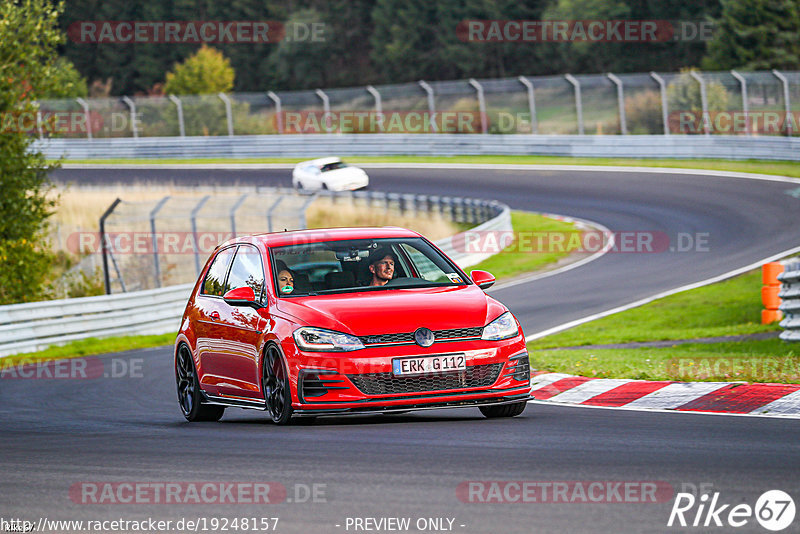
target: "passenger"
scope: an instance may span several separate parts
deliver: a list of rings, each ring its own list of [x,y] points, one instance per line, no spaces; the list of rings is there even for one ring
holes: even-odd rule
[[[278,277],[278,286],[281,294],[291,294],[294,290],[294,278],[290,270],[284,269],[279,272]]]
[[[380,248],[373,252],[369,258],[369,270],[372,275],[372,279],[369,286],[384,286],[393,278],[395,271],[395,265],[396,257],[389,248]]]

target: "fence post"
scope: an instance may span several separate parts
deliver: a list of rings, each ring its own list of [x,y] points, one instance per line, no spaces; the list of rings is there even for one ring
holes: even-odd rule
[[[190,219],[194,241],[194,252],[197,275],[199,276],[201,268],[200,266],[199,251],[199,243],[197,231],[196,219],[197,215],[207,201],[211,198],[210,195],[205,195],[191,211]]]
[[[154,263],[154,267],[156,282],[156,287],[161,287],[161,274],[158,250],[158,241],[156,231],[155,217],[164,205],[170,198],[170,196],[166,196],[157,203],[154,209],[150,212],[149,217],[151,229],[151,235],[153,247]]]
[[[526,87],[529,109],[531,116],[531,134],[533,135],[538,134],[538,121],[536,113],[535,94],[534,86],[530,80],[523,76],[519,76],[518,80]]]
[[[268,232],[273,232],[273,213],[274,211],[282,201],[285,197],[281,194],[274,203],[269,207],[267,212]]]
[[[371,85],[367,85],[366,89],[373,97],[375,101],[376,121],[379,129],[382,133],[384,131],[383,120],[382,103],[382,99],[380,94],[376,88]]]
[[[319,192],[314,192],[303,204],[300,209],[300,215],[299,219],[300,225],[300,229],[304,229],[307,228],[307,218],[306,214],[307,210],[311,203],[313,203],[317,198]]]
[[[438,132],[435,120],[435,101],[433,88],[429,84],[423,80],[418,81],[418,83],[427,94],[428,109],[430,114],[429,121],[429,125],[432,132]]]
[[[700,84],[702,113],[704,133],[706,136],[710,135],[710,117],[708,107],[707,92],[705,80],[700,75],[697,71],[691,70],[690,75]]]
[[[745,118],[746,132],[748,136],[752,135],[749,114],[749,107],[747,87],[747,83],[745,78],[735,70],[731,70],[731,74],[739,81],[741,86],[742,100],[743,105],[742,107]]]
[[[575,102],[577,115],[578,129],[578,135],[585,135],[582,106],[581,87],[580,83],[572,74],[568,74],[564,77],[573,85],[575,94]]]
[[[773,68],[772,73],[782,82],[783,88],[785,111],[786,135],[791,137],[793,133],[792,123],[794,122],[791,111],[790,96],[789,83],[786,77],[782,73]]]
[[[132,134],[134,138],[138,138],[138,131],[136,121],[136,107],[135,103],[132,99],[127,96],[123,96],[121,99],[129,108],[130,113],[131,127]]]
[[[479,107],[480,118],[481,122],[481,130],[483,134],[488,134],[488,127],[486,113],[486,107],[484,91],[482,85],[478,81],[471,77],[469,80],[470,85],[476,89]]]
[[[42,119],[40,103],[37,101],[32,102],[36,107],[36,124],[39,140],[43,140],[44,137],[43,132]]]
[[[185,127],[183,111],[182,105],[182,101],[175,95],[168,95],[168,97],[176,106],[178,118],[179,129],[179,133],[180,137],[185,137]]]
[[[326,120],[331,118],[330,113],[330,108],[329,99],[327,95],[320,89],[316,89],[315,92],[318,97],[322,100],[323,106],[323,125]],[[327,132],[327,133],[331,133],[331,129],[324,126]]]
[[[231,102],[228,96],[223,93],[218,93],[218,97],[223,101],[225,106],[227,123],[228,134],[230,137],[234,136],[234,131]]]
[[[232,237],[235,238],[237,233],[236,230],[236,223],[235,218],[237,210],[238,210],[247,198],[249,194],[243,194],[237,200],[232,207],[229,213],[230,220],[231,224]]]
[[[620,126],[622,135],[627,135],[628,133],[626,120],[626,116],[624,100],[624,94],[623,83],[621,79],[612,73],[608,73],[607,75],[610,80],[616,85],[619,113]]]
[[[280,134],[284,134],[284,127],[282,113],[282,106],[280,97],[272,91],[268,91],[267,96],[275,103],[276,111],[276,117],[278,133]]]
[[[657,82],[660,88],[662,115],[664,134],[666,136],[670,135],[668,117],[668,104],[666,84],[663,78],[655,72],[651,71],[650,74],[653,79]]]
[[[110,276],[108,266],[108,244],[105,231],[105,221],[110,216],[121,201],[121,198],[116,198],[99,219],[99,231],[101,243],[101,247],[105,294],[111,294],[110,281]]]
[[[82,98],[79,97],[75,99],[77,103],[82,106],[84,113],[86,124],[86,128],[87,138],[90,142],[93,138],[91,124],[90,111],[88,102]]]

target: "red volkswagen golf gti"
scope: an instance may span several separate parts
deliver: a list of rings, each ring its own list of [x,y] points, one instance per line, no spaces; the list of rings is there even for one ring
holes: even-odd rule
[[[512,417],[522,413],[531,394],[529,361],[521,326],[506,307],[482,291],[495,283],[492,274],[473,270],[471,278],[424,236],[401,228],[342,228],[264,234],[233,239],[219,246],[208,261],[191,294],[175,344],[175,368],[179,405],[188,421],[219,420],[227,406],[266,410],[276,424],[287,424],[293,417],[396,412],[435,408],[477,406],[486,417]]]

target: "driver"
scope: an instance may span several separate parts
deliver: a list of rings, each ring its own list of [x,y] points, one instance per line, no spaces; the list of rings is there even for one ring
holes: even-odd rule
[[[384,286],[393,278],[395,271],[395,266],[396,258],[390,248],[379,248],[372,253],[369,258],[369,270],[372,275],[372,279],[369,286]]]

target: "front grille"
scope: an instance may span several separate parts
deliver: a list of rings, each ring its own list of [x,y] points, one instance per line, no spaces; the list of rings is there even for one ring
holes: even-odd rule
[[[368,395],[379,395],[420,392],[466,388],[485,387],[491,386],[496,381],[504,363],[482,365],[470,366],[464,371],[449,372],[444,374],[407,377],[396,377],[391,373],[381,373],[346,375],[362,393]]]
[[[404,333],[385,334],[366,336],[362,336],[359,338],[365,346],[371,345],[397,343],[414,343],[414,332]],[[436,341],[444,340],[470,338],[481,338],[483,327],[473,327],[471,328],[463,328],[433,331]]]

